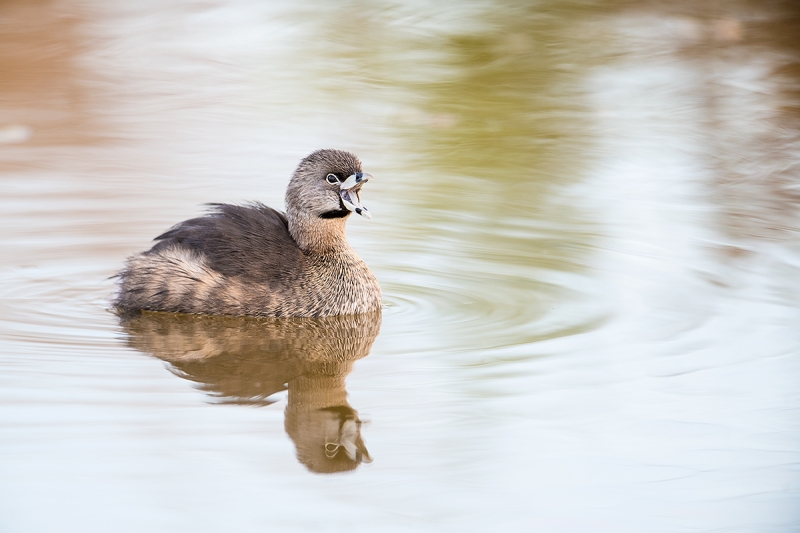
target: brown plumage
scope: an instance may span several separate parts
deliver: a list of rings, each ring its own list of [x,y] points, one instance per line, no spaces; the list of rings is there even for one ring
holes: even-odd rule
[[[319,317],[370,312],[381,308],[381,290],[374,275],[346,241],[345,224],[351,210],[369,218],[369,212],[360,204],[360,189],[371,176],[362,172],[361,162],[351,153],[335,150],[318,150],[302,160],[286,188],[286,214],[257,203],[246,206],[214,204],[209,215],[182,222],[155,239],[159,242],[148,251],[128,259],[125,269],[119,275],[119,290],[113,304],[122,312],[141,310],[208,314],[284,317]]]

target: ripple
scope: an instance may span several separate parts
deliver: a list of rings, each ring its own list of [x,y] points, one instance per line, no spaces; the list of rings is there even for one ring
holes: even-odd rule
[[[15,344],[15,349],[44,353],[41,346],[46,346],[49,354],[56,346],[59,351],[81,352],[90,347],[116,347],[120,333],[113,314],[108,309],[108,301],[103,292],[111,293],[113,286],[106,273],[83,267],[83,271],[70,269],[68,265],[60,264],[29,268],[10,269],[0,273],[4,288],[0,297],[0,336],[7,343]]]
[[[393,349],[462,351],[524,345],[551,338],[579,333],[596,328],[603,321],[604,311],[595,305],[597,288],[592,278],[567,256],[553,257],[553,235],[538,236],[534,233],[522,231],[513,220],[501,228],[494,228],[490,235],[473,232],[461,236],[456,247],[452,235],[461,225],[455,221],[440,226],[440,235],[423,239],[407,234],[404,249],[392,256],[405,258],[402,265],[379,265],[386,306],[386,335],[395,335],[414,342],[391,345]],[[508,250],[514,250],[517,254],[510,258]]]

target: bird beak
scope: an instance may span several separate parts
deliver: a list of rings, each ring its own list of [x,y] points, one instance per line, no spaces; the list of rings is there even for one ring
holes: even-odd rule
[[[360,204],[359,192],[364,183],[373,178],[373,176],[367,173],[358,172],[350,176],[340,184],[340,195],[344,204],[347,209],[367,218],[371,219],[372,217],[367,208]]]

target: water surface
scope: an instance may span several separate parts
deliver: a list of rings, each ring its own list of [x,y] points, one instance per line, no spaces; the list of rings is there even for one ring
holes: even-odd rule
[[[800,15],[790,2],[604,3],[558,1],[537,4],[503,1],[442,6],[380,2],[328,3],[11,1],[0,6],[0,324],[0,531],[533,531],[795,531],[800,499],[800,242],[798,238],[800,138]],[[285,322],[148,315],[129,322],[109,311],[115,271],[172,224],[201,213],[203,203],[259,200],[279,208],[290,173],[304,155],[323,146],[352,150],[375,177],[362,196],[375,218],[348,222],[349,240],[375,272],[384,290],[383,316]]]

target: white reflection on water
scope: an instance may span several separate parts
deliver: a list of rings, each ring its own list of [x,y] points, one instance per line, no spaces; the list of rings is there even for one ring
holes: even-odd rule
[[[630,6],[479,4],[463,7],[354,3],[341,7],[246,3],[63,3],[4,4],[0,132],[12,132],[0,153],[0,242],[7,253],[0,257],[0,530],[192,531],[337,530],[673,531],[677,530],[792,531],[798,522],[798,332],[797,148],[797,44],[787,6],[756,3],[706,8],[687,3],[663,11],[646,3]],[[127,344],[135,341],[106,309],[113,274],[125,258],[171,224],[197,213],[200,202],[258,199],[279,207],[288,175],[301,156],[324,145],[354,150],[377,178],[365,192],[376,219],[349,223],[350,238],[383,283],[387,306],[371,355],[354,363],[347,382],[348,402],[373,424],[362,432],[376,461],[351,475],[313,476],[296,460],[296,447],[284,428],[285,398],[263,408],[211,404],[208,395]]]

